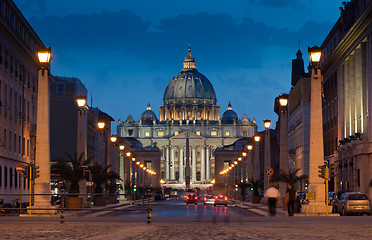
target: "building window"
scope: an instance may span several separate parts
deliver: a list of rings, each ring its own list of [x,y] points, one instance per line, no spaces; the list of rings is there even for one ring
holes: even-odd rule
[[[146,131],[148,132],[145,132],[145,136],[148,137],[150,136],[150,132]]]
[[[11,183],[9,185],[11,189],[13,186],[13,169],[11,168],[9,169],[10,173],[10,179],[9,183]]]
[[[226,136],[230,136],[230,131],[226,131],[225,134]]]
[[[217,136],[217,131],[211,131],[211,136]]]
[[[57,83],[56,86],[56,95],[65,95],[65,84],[63,83]]]
[[[159,131],[158,134],[158,136],[162,136],[160,137],[164,136],[164,132],[163,131]]]
[[[196,131],[196,134],[199,135],[201,134],[200,131]]]
[[[133,134],[133,129],[129,129],[128,132],[128,136],[132,136]]]
[[[180,133],[177,131],[175,131],[174,134],[176,136]]]
[[[17,183],[17,173],[15,168],[14,170],[14,186],[16,189],[18,184]]]
[[[4,187],[6,188],[8,184],[7,185],[8,181],[8,171],[7,167],[4,167]]]

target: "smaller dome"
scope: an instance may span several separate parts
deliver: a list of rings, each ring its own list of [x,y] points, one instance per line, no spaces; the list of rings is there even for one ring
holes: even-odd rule
[[[222,123],[227,124],[233,124],[237,122],[238,121],[238,117],[235,111],[232,110],[232,107],[230,103],[229,103],[227,111],[224,112],[222,116],[222,120],[221,118]]]
[[[155,113],[151,110],[151,105],[148,103],[146,111],[143,112],[140,120],[142,125],[153,125],[153,124],[158,122],[158,120]]]

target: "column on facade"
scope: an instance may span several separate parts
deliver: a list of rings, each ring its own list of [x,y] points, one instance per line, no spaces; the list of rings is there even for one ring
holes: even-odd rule
[[[210,167],[211,169],[210,163],[210,159],[209,152],[210,148],[207,144],[206,149],[206,180],[209,180],[207,181],[211,180],[210,174],[211,170]]]
[[[363,109],[363,103],[362,82],[362,66],[361,51],[361,47],[360,47],[355,50],[355,132],[362,133]]]
[[[184,178],[184,167],[183,163],[184,159],[183,154],[183,148],[181,145],[179,148],[179,182],[182,183],[185,181]]]
[[[212,110],[212,120],[215,120],[215,108],[213,105]]]
[[[165,179],[169,179],[170,175],[169,177],[169,160],[170,158],[169,153],[170,155],[169,150],[169,146],[165,146],[165,152],[166,150],[165,158],[165,162],[164,166],[165,172]]]
[[[196,147],[194,146],[192,146],[192,171],[191,175],[192,183],[195,183],[196,181],[196,161],[197,163],[196,158]]]
[[[205,171],[205,147],[203,144],[201,147],[201,181],[205,181],[205,176],[206,178]]]
[[[349,73],[349,60],[348,58],[345,62],[344,67],[344,108],[344,113],[345,121],[344,119],[345,126],[344,137],[348,137],[350,134],[350,125],[351,123],[350,118],[351,116],[349,99],[350,97],[349,89],[350,85]]]
[[[172,167],[170,169],[170,179],[173,180],[175,179],[175,151],[174,146],[172,146],[170,147],[171,151],[171,157],[170,162],[172,163]]]
[[[353,135],[355,132],[355,126],[357,121],[356,116],[356,110],[355,101],[356,97],[355,95],[356,89],[356,87],[355,82],[356,84],[355,77],[355,54],[351,54],[349,58],[349,75],[350,79],[349,84],[350,93],[349,97],[350,103],[350,131],[349,135]]]

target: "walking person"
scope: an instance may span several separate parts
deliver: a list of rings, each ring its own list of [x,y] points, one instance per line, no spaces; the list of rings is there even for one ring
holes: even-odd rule
[[[277,202],[280,198],[280,194],[277,188],[275,188],[275,184],[273,183],[272,183],[270,188],[266,190],[265,195],[265,200],[268,205],[269,215],[271,216],[275,216],[276,214],[276,204]]]
[[[294,207],[297,195],[297,194],[292,185],[290,184],[288,184],[286,193],[288,202],[287,201],[288,214],[289,216],[293,216],[294,214]]]

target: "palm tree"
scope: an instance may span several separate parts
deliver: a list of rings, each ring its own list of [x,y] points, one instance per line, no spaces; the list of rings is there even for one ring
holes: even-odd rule
[[[90,163],[90,160],[84,160],[84,153],[78,154],[76,151],[72,157],[69,153],[65,153],[67,160],[61,158],[57,159],[55,164],[52,165],[51,170],[51,174],[58,174],[61,179],[69,183],[69,193],[73,196],[78,196],[79,192],[79,182],[85,178],[84,173],[84,169],[81,167]]]
[[[92,181],[94,182],[95,186],[95,193],[98,194],[102,194],[103,190],[102,186],[104,183],[106,187],[110,190],[110,186],[112,188],[110,192],[113,190],[116,185],[116,179],[120,179],[119,175],[115,172],[107,170],[110,168],[110,164],[109,166],[104,166],[103,164],[95,163],[94,165],[90,167],[91,172],[93,177]]]
[[[290,170],[287,174],[284,170],[280,169],[279,173],[275,174],[274,175],[271,179],[271,181],[279,182],[283,182],[292,186],[295,186],[295,184],[305,182],[303,181],[308,181],[308,176],[304,174],[302,175],[298,175],[298,172],[301,170],[299,169]]]
[[[255,180],[252,178],[250,178],[249,181],[249,183],[253,189],[253,196],[260,196],[259,191],[259,189],[263,187],[263,183],[262,179],[256,180]]]

